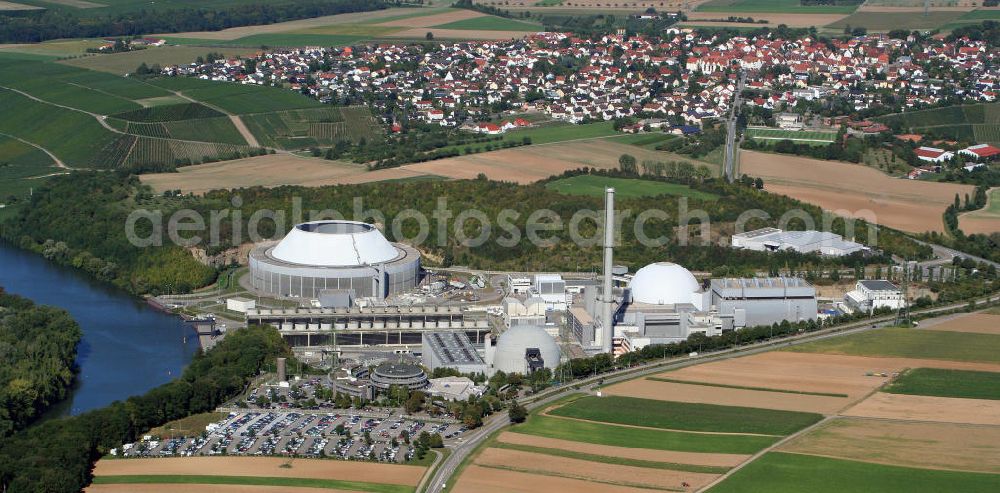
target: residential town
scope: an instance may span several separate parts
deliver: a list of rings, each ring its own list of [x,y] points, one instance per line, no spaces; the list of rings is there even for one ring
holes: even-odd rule
[[[224,59],[162,68],[165,75],[183,75],[248,84],[283,85],[327,101],[368,102],[398,131],[399,121],[405,119],[493,134],[529,124],[525,121],[489,122],[487,115],[505,110],[540,112],[553,119],[577,123],[635,117],[667,119],[674,126],[701,126],[704,121],[722,117],[730,110],[740,70],[756,74],[745,87],[754,94],[744,104],[773,110],[816,109],[835,117],[851,113],[877,114],[935,105],[946,100],[994,101],[1000,70],[993,64],[999,54],[982,41],[923,38],[892,39],[882,33],[841,40],[791,39],[703,36],[690,29],[668,28],[660,38],[611,34],[592,40],[561,33],[539,33],[510,41],[441,43],[428,47],[415,44],[386,44],[264,52],[247,59]],[[875,133],[888,130],[883,124],[863,129]]]

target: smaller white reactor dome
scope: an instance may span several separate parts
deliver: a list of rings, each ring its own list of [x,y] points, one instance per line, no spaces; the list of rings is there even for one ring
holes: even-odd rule
[[[297,264],[317,266],[336,266],[340,267],[373,265],[391,261],[400,256],[400,252],[372,225],[361,222],[329,220],[309,222],[295,225],[272,251],[272,257],[282,261]]]
[[[560,350],[554,339],[541,327],[532,325],[514,325],[499,336],[493,355],[492,365],[495,370],[507,373],[517,373],[524,374],[528,373],[527,368],[526,353],[527,349],[532,348],[538,349],[543,361],[545,368],[556,368],[560,361]]]
[[[638,270],[630,282],[629,287],[633,302],[660,305],[688,303],[693,303],[696,293],[700,292],[700,285],[691,272],[680,265],[668,262],[657,262],[646,266]]]

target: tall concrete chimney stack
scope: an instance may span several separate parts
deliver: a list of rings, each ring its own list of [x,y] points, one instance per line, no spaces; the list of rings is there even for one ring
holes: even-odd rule
[[[606,188],[606,193],[604,235],[604,250],[603,283],[601,306],[602,310],[601,314],[602,330],[602,352],[611,353],[613,349],[613,339],[612,306],[614,301],[612,283],[612,273],[614,238],[614,188]]]

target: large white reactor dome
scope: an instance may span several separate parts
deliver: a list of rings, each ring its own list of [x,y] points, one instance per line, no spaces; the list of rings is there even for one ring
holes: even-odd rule
[[[646,266],[638,270],[630,282],[629,287],[633,302],[661,305],[692,303],[700,289],[700,285],[692,273],[680,265],[668,262],[657,262]]]
[[[320,266],[356,266],[375,265],[391,261],[400,256],[399,251],[372,225],[360,222],[348,221],[315,221],[296,225],[271,252],[273,258],[293,264]]]
[[[530,348],[538,348],[544,363],[545,368],[556,368],[560,361],[560,350],[554,339],[542,328],[534,325],[514,325],[499,336],[493,355],[493,368],[499,372],[527,374],[526,350]]]

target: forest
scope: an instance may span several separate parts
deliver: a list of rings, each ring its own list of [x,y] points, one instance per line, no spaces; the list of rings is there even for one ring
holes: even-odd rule
[[[213,211],[221,215],[213,232],[183,233],[183,239],[197,234],[200,241],[187,247],[200,247],[212,256],[249,241],[250,221],[261,238],[281,239],[293,222],[310,219],[309,211],[337,211],[347,218],[354,216],[356,198],[364,203],[362,209],[377,209],[384,217],[358,219],[383,223],[386,236],[393,241],[415,238],[420,229],[414,220],[399,221],[399,228],[392,228],[393,219],[407,208],[419,211],[427,217],[432,235],[421,246],[427,265],[459,265],[494,270],[581,271],[599,269],[600,255],[598,246],[572,242],[567,226],[574,214],[581,210],[600,211],[603,206],[599,197],[563,195],[544,188],[544,183],[525,185],[483,179],[427,182],[391,182],[319,187],[254,188],[212,191],[201,197],[154,193],[131,175],[80,171],[70,176],[54,177],[36,190],[30,202],[0,228],[0,235],[13,244],[36,252],[55,262],[74,267],[137,294],[180,293],[212,283],[218,271],[198,262],[186,249],[172,244],[164,232],[164,246],[138,247],[129,242],[124,232],[129,212],[140,208],[161,213],[163,231],[175,210],[192,209],[208,223]],[[745,226],[749,229],[777,225],[777,219],[791,209],[801,209],[819,225],[825,224],[822,209],[787,198],[767,193],[750,186],[710,179],[685,181],[692,188],[720,196],[720,200],[689,200],[682,205],[677,197],[649,197],[621,199],[617,208],[622,212],[621,243],[615,259],[634,267],[669,258],[692,269],[733,276],[783,269],[799,272],[884,262],[885,256],[824,258],[814,255],[737,251],[719,243],[731,232],[739,215],[756,208],[770,214],[771,220],[753,219]],[[454,220],[433,217],[440,199],[454,216],[466,210],[478,210],[495,221],[506,208],[517,214],[510,224],[522,235],[511,244],[512,236],[493,225],[488,242],[475,247],[458,240]],[[877,247],[885,252],[917,260],[929,257],[930,251],[897,232],[880,226],[877,230]],[[696,219],[690,220],[691,241],[685,246],[678,239],[678,220],[684,210],[705,210],[711,223],[711,236],[704,242]],[[645,221],[644,233],[651,238],[660,238],[659,245],[645,246],[639,243],[635,228],[638,212],[656,209],[670,217]],[[471,219],[461,226],[466,238],[475,238],[484,231],[480,222]],[[596,221],[582,220],[578,229],[584,239],[599,236]],[[543,245],[524,239],[527,230],[562,224],[557,230],[539,232]],[[150,220],[135,223],[137,236],[144,239],[154,231]],[[867,225],[857,224],[853,236],[861,243],[869,241]],[[291,217],[293,199],[300,199],[304,218]],[[844,233],[845,221],[832,218],[832,231]],[[266,211],[280,211],[278,220],[266,218]],[[528,218],[543,209],[549,218]],[[565,174],[607,173],[588,169]],[[802,228],[802,222],[792,220],[788,228]],[[241,202],[237,215],[232,206]],[[671,178],[644,176],[665,181]]]
[[[28,299],[8,293],[0,286],[0,439],[23,428],[52,405],[64,399],[73,383],[76,373],[75,362],[78,344],[82,335],[80,328],[66,311],[53,307],[36,305]]]
[[[147,393],[77,416],[46,421],[15,434],[0,442],[0,491],[27,493],[67,493],[80,491],[90,482],[93,463],[111,449],[132,441],[146,431],[169,421],[210,410],[241,392],[253,377],[280,356],[291,358],[291,353],[279,334],[271,327],[249,327],[230,334],[211,350],[204,353],[199,352],[180,378],[151,390]]]
[[[63,9],[50,9],[0,12],[0,43],[18,43],[35,42],[63,38],[85,38],[193,31],[215,31],[233,27],[271,24],[279,22],[345,13],[369,11],[387,8],[387,4],[381,0],[299,0],[294,2],[284,1],[235,3],[231,6],[214,8],[167,7],[110,13],[90,13],[88,9],[67,10]]]

